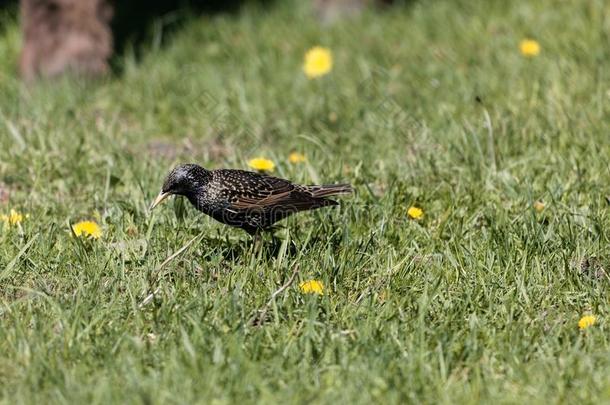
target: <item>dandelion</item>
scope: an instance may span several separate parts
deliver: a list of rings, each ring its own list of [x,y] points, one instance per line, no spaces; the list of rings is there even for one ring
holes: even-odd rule
[[[584,316],[579,320],[578,325],[579,329],[582,330],[586,329],[596,324],[597,318],[593,315],[588,315]]]
[[[301,163],[306,161],[306,157],[302,154],[297,152],[293,152],[289,155],[288,159],[290,163],[295,164]]]
[[[321,281],[317,280],[311,280],[303,282],[299,285],[299,287],[302,293],[307,294],[314,294],[323,295],[324,293],[324,287]]]
[[[82,221],[73,225],[72,229],[75,235],[79,237],[90,237],[94,239],[99,239],[101,236],[101,229],[97,223],[93,221]]]
[[[303,67],[303,71],[308,78],[311,79],[323,76],[329,73],[332,69],[333,62],[332,58],[332,54],[330,50],[319,46],[317,46],[310,49],[305,55],[305,59]]]
[[[545,208],[545,203],[541,201],[538,201],[534,202],[533,206],[536,212],[541,213]]]
[[[523,55],[527,57],[533,57],[537,56],[540,52],[540,45],[537,41],[529,39],[525,39],[520,42],[520,50],[522,54]]]
[[[421,219],[423,217],[424,213],[422,209],[414,206],[411,206],[407,211],[409,218],[417,220]]]
[[[265,158],[255,158],[248,161],[248,165],[253,169],[260,171],[273,171],[275,167],[275,165],[273,161]]]
[[[0,220],[9,226],[14,225],[18,225],[23,221],[24,217],[24,215],[17,211],[13,209],[11,209],[9,214],[4,214],[0,215]]]

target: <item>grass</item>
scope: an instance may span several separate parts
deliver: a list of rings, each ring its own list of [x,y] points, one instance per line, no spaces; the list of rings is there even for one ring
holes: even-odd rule
[[[0,214],[13,208],[30,216],[18,226],[0,228],[0,393],[3,403],[227,403],[231,402],[610,403],[609,272],[609,217],[610,12],[604,1],[439,1],[415,2],[321,28],[301,3],[279,3],[264,11],[249,5],[236,14],[187,18],[169,38],[159,24],[145,48],[118,56],[116,74],[96,84],[65,80],[25,87],[16,74],[20,34],[13,14],[4,15],[0,51],[0,188],[11,197],[0,204]],[[176,199],[149,216],[147,209],[168,170],[178,162],[195,161],[209,167],[246,167],[246,160],[261,155],[276,160],[276,174],[304,183],[350,181],[358,191],[339,208],[298,215],[276,233],[279,242],[254,252],[245,233],[216,224]],[[319,43],[332,49],[336,65],[329,76],[309,82],[300,71],[304,51]],[[70,235],[69,224],[86,219],[97,220],[104,232],[100,240],[79,240]],[[529,36],[541,42],[540,56],[528,59],[519,54],[518,42]],[[297,284],[310,278],[323,281],[325,295],[301,295]],[[585,314],[596,314],[599,323],[583,332],[576,322]],[[306,154],[308,163],[293,166],[286,161],[292,149]],[[405,213],[412,204],[425,210],[423,220],[409,220]],[[197,241],[162,268],[160,264],[195,237]],[[298,267],[295,281],[270,300]],[[266,307],[268,321],[258,325],[255,314]],[[546,205],[540,214],[532,206],[539,199]],[[145,297],[157,289],[155,297],[142,307]]]

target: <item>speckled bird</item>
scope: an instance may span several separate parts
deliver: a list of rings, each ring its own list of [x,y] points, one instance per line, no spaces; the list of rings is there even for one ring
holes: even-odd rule
[[[228,169],[208,170],[196,164],[182,164],[172,170],[164,182],[161,191],[151,205],[151,210],[171,195],[185,196],[197,209],[224,224],[240,228],[253,235],[269,228],[276,222],[297,212],[338,205],[338,202],[327,198],[335,195],[352,193],[352,187],[348,184],[318,185],[299,185],[283,179],[250,171]]]

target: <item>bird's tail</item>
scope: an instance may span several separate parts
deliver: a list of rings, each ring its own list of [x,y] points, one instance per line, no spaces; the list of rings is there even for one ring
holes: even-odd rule
[[[341,194],[349,194],[353,192],[353,187],[349,184],[335,184],[333,185],[314,185],[306,187],[307,192],[311,193],[313,197],[317,198],[321,198]]]

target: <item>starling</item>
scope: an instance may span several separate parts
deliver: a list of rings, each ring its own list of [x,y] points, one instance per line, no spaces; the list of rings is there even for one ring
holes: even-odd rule
[[[348,184],[322,185],[299,185],[283,179],[248,171],[228,169],[208,170],[196,164],[184,164],[173,169],[167,177],[159,194],[150,207],[151,210],[172,194],[185,196],[197,209],[224,224],[240,228],[253,235],[271,227],[274,223],[300,211],[310,210],[328,206],[339,205],[336,201],[326,198],[334,195],[352,193],[352,187]]]

